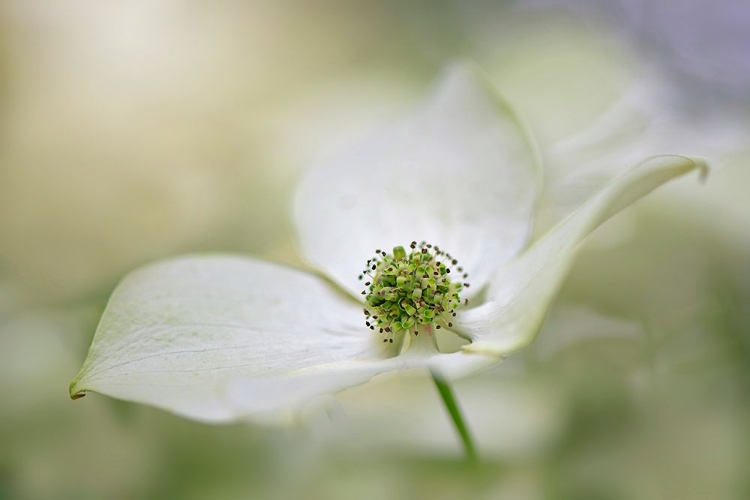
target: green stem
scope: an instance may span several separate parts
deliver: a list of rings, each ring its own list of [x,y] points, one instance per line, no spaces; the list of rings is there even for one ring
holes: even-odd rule
[[[431,369],[431,373],[433,380],[447,410],[462,441],[468,461],[472,463],[476,463],[478,459],[474,444],[457,403],[450,385],[435,369]]]

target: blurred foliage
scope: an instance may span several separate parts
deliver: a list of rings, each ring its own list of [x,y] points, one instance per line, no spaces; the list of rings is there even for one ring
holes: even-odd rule
[[[631,46],[599,34],[570,11],[525,8],[517,2],[304,2],[91,2],[64,0],[43,4],[5,0],[0,3],[0,397],[0,498],[318,498],[739,499],[750,497],[750,248],[747,151],[727,151],[705,186],[677,187],[613,221],[614,229],[598,231],[577,263],[535,346],[496,368],[456,384],[457,395],[485,458],[479,469],[469,468],[429,381],[422,376],[387,378],[347,391],[293,429],[199,425],[150,409],[92,395],[73,405],[65,387],[80,365],[109,292],[123,273],[146,261],[184,251],[245,251],[298,265],[288,207],[296,175],[305,165],[363,133],[406,104],[443,63],[454,58],[476,59],[531,123],[547,155],[555,142],[584,130],[632,84],[648,74]],[[731,114],[737,126],[737,94],[730,101],[713,102],[712,120]]]

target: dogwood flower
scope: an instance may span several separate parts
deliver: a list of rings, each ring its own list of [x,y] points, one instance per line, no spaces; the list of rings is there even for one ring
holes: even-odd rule
[[[426,100],[379,135],[311,168],[300,181],[293,205],[300,249],[316,273],[243,256],[195,255],[165,260],[132,272],[116,288],[103,315],[83,367],[69,388],[72,399],[91,391],[168,410],[182,416],[208,422],[224,422],[242,419],[272,419],[292,413],[317,396],[334,393],[390,371],[429,368],[449,377],[464,375],[499,361],[533,340],[582,240],[604,221],[668,180],[704,166],[701,161],[679,156],[651,157],[602,189],[537,241],[529,242],[542,177],[533,143],[517,117],[474,70],[459,65],[448,70]],[[456,352],[441,352],[436,339],[439,330],[460,336],[466,343]]]

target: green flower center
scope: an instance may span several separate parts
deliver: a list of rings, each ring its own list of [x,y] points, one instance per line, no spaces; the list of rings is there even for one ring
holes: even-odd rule
[[[465,279],[469,276],[459,267],[452,271],[451,266],[457,266],[458,261],[449,254],[430,244],[411,242],[409,254],[402,246],[395,247],[391,254],[376,249],[376,256],[367,261],[367,269],[359,276],[359,280],[366,280],[364,284],[366,326],[384,336],[383,342],[393,342],[394,335],[403,332],[418,334],[420,325],[433,325],[436,329],[453,327],[452,318],[456,316],[455,310],[461,303],[460,292],[470,284],[451,279]]]

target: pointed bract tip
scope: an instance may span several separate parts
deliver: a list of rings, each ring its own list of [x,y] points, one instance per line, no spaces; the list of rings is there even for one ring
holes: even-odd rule
[[[77,387],[78,378],[69,384],[69,395],[72,400],[76,400],[82,398],[86,395],[86,390],[79,390]]]
[[[710,169],[706,160],[701,158],[694,158],[695,164],[699,171],[699,182],[704,183],[707,181]]]

